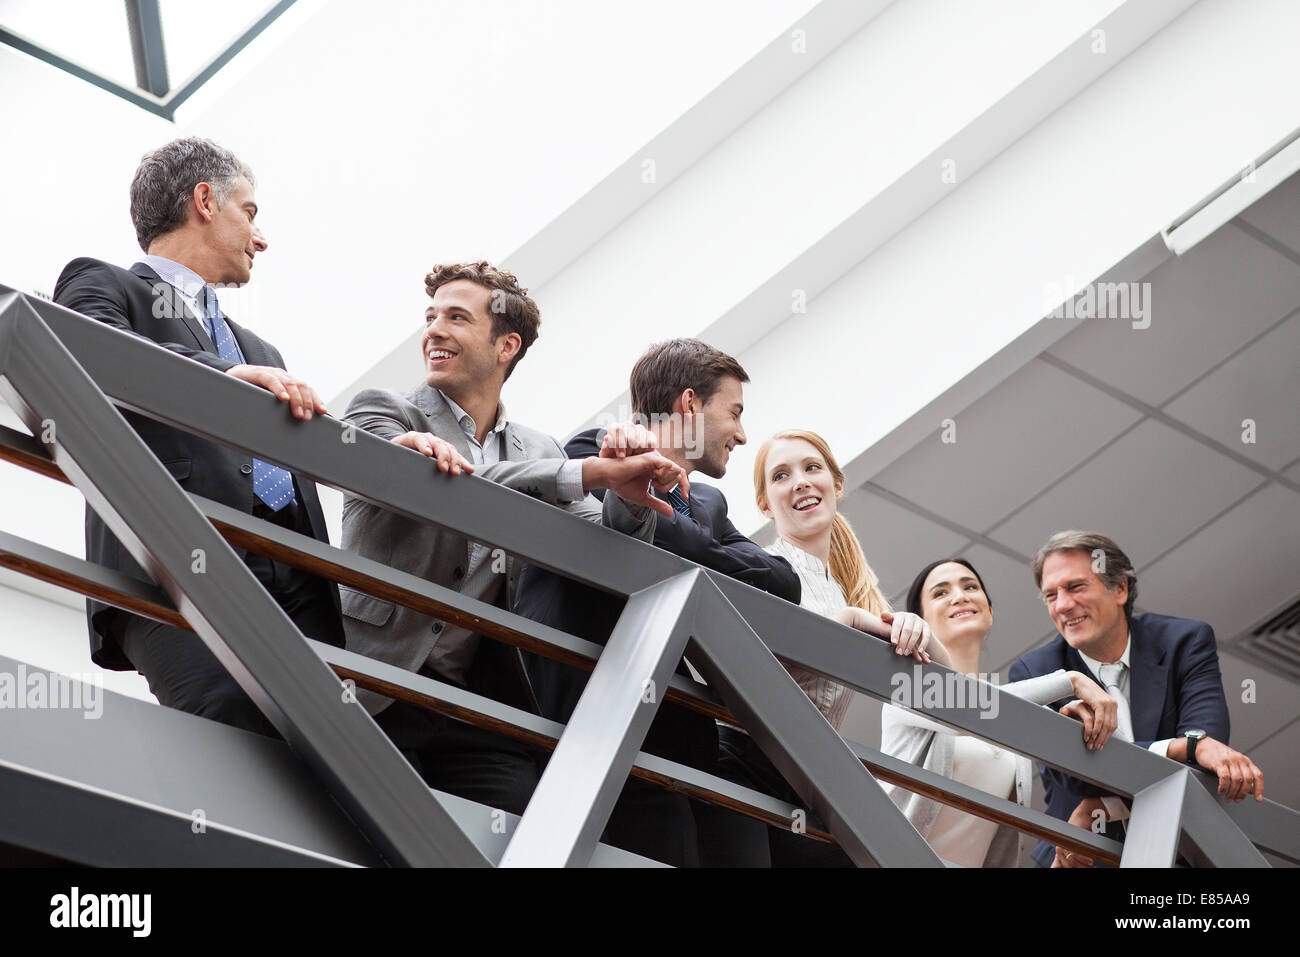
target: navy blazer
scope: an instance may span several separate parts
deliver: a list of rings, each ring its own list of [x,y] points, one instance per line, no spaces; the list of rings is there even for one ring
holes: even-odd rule
[[[659,514],[653,543],[659,547],[798,604],[802,588],[796,573],[785,559],[767,552],[738,531],[727,518],[727,503],[721,491],[709,485],[692,483],[690,490],[690,518],[676,513],[670,518]],[[626,601],[531,565],[521,569],[515,611],[529,618],[603,645],[609,638]],[[699,767],[710,767],[718,751],[715,720],[669,703],[661,707],[645,740],[644,750]],[[585,673],[535,654],[525,653],[526,667],[544,717],[567,723],[586,683]],[[599,453],[601,430],[591,429],[576,436],[564,448],[570,458],[586,458]],[[677,673],[689,674],[684,664],[678,664]]]
[[[1147,613],[1130,617],[1130,675],[1129,702],[1135,745],[1145,748],[1155,741],[1182,736],[1188,730],[1201,728],[1211,737],[1226,744],[1229,737],[1229,718],[1212,627],[1204,622]],[[1013,682],[1063,669],[1081,672],[1102,683],[1085,664],[1081,656],[1058,634],[1046,645],[1022,656],[1010,667],[1009,680]],[[1039,763],[1049,814],[1066,821],[1082,799],[1111,793]],[[1039,866],[1050,867],[1055,853],[1051,842],[1041,841],[1032,854]],[[1108,834],[1122,840],[1122,827],[1112,822]],[[1049,706],[1057,710],[1071,699],[1065,697]],[[1121,744],[1112,739],[1109,748]]]
[[[172,288],[144,263],[137,263],[129,270],[91,258],[79,258],[66,265],[55,287],[54,302],[126,332],[133,333],[175,352],[222,372],[236,364],[220,357],[205,329]],[[184,489],[251,514],[255,503],[250,455],[123,409],[125,418]],[[86,559],[142,581],[153,581],[88,505],[85,519]],[[111,607],[98,601],[86,601],[92,660],[111,670],[135,670],[118,646],[108,626]],[[227,318],[227,322],[248,364],[285,368],[282,356],[273,346]],[[329,537],[314,481],[295,475],[300,507],[305,509],[313,537],[327,542]],[[337,616],[339,607],[338,588],[330,581],[329,590]],[[242,558],[246,552],[234,549]]]

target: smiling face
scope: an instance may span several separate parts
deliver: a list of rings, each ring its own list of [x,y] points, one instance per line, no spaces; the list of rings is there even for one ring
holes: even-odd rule
[[[269,244],[254,221],[258,211],[252,186],[246,177],[239,176],[234,189],[221,205],[217,208],[215,191],[208,194],[207,208],[212,217],[204,236],[213,275],[203,277],[211,283],[229,285],[242,285],[249,282],[255,254],[264,251]]]
[[[725,474],[731,450],[737,445],[744,445],[747,439],[740,421],[743,410],[743,390],[740,380],[732,376],[725,376],[718,380],[718,388],[705,403],[695,396],[690,399],[693,448],[698,449],[698,455],[689,462],[692,468],[714,478],[722,478]]]
[[[489,389],[499,394],[510,361],[518,351],[521,341],[518,333],[509,333],[493,338],[493,320],[490,312],[491,290],[470,280],[454,280],[438,287],[426,312],[426,324],[421,343],[428,384],[442,392],[462,407],[470,407],[474,397]]]
[[[1093,570],[1091,556],[1085,551],[1071,550],[1050,553],[1044,561],[1041,582],[1041,594],[1056,627],[1069,645],[1097,660],[1114,661],[1121,657],[1128,633],[1124,608],[1128,595],[1127,583],[1122,582],[1110,591]]]
[[[977,577],[970,568],[958,562],[946,562],[935,567],[927,576],[921,592],[921,613],[937,639],[946,645],[965,640],[981,643],[993,625],[990,603]]]
[[[764,515],[772,519],[781,538],[797,543],[811,541],[827,535],[843,494],[843,483],[837,482],[823,455],[808,440],[793,438],[776,438],[769,445],[764,466],[766,507],[762,509]]]

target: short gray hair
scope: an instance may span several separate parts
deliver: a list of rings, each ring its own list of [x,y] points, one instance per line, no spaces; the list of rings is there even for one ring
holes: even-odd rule
[[[246,177],[251,185],[254,181],[252,171],[231,152],[210,140],[195,136],[175,140],[143,156],[131,185],[131,215],[139,244],[146,253],[153,240],[185,224],[188,205],[196,185],[201,182],[210,183],[219,208],[228,199],[240,176]]]
[[[1067,551],[1083,551],[1093,558],[1093,569],[1108,590],[1114,590],[1122,581],[1127,583],[1128,591],[1124,612],[1127,618],[1132,615],[1138,591],[1135,569],[1129,558],[1112,539],[1099,533],[1076,530],[1068,530],[1054,533],[1038,551],[1033,561],[1032,566],[1036,587],[1040,588],[1045,560],[1050,554]],[[1101,569],[1097,570],[1097,557],[1102,558]]]

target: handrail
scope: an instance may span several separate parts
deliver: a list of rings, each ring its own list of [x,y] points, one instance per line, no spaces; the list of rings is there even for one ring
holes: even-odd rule
[[[516,616],[415,578],[405,589],[397,583],[415,577],[191,494],[190,498],[232,544],[418,610],[479,629],[482,634],[591,670],[600,646],[522,619],[527,625],[551,633],[533,638],[504,627],[482,627],[493,616],[496,624]],[[966,811],[1108,863],[1120,863],[1119,843],[1066,825],[1052,817],[972,788],[854,742],[849,744],[875,777]],[[184,630],[190,627],[157,588],[0,531],[0,565]],[[530,734],[488,715],[499,705],[480,698],[481,707],[473,712],[451,706],[438,696],[417,691],[411,682],[419,677],[402,672],[407,680],[379,680],[349,654],[316,642],[310,642],[341,678],[354,680],[358,686],[461,719],[543,747],[553,747],[558,735]],[[634,775],[774,825],[788,826],[792,809],[785,805],[779,815],[757,805],[730,800],[735,796],[694,786],[690,772],[667,778],[637,764]],[[68,481],[32,437],[0,425],[0,458],[56,480]],[[734,723],[737,719],[701,684],[676,675],[667,697],[697,711]],[[440,593],[461,605],[455,608],[419,593]],[[827,833],[809,828],[809,837],[833,841]],[[474,617],[462,609],[471,607],[483,617]],[[379,570],[391,577],[391,585],[379,577]]]
[[[559,511],[475,477],[455,479],[430,473],[429,464],[381,440],[324,417],[305,423],[287,423],[273,396],[55,305],[0,288],[0,319],[18,319],[18,302],[54,333],[104,393],[119,405],[270,460],[401,513],[501,547],[532,562],[623,596],[651,589],[697,566],[647,545],[576,521]],[[872,860],[873,827],[841,798],[851,793],[872,801],[847,775],[837,751],[808,718],[771,711],[775,695],[797,712],[801,707],[765,666],[763,645],[744,644],[755,631],[772,653],[888,701],[898,661],[889,649],[841,626],[721,575],[703,573],[725,598],[711,599],[709,622],[719,633],[696,636],[692,660],[707,661],[706,677],[813,808],[824,803],[834,832],[858,860]],[[1075,723],[998,691],[999,716],[989,719],[972,708],[921,709],[926,715],[1132,797],[1182,770],[1176,764],[1123,743],[1093,754],[1082,747]],[[1240,822],[1257,842],[1285,856],[1295,855],[1297,812],[1261,815],[1242,805],[1220,823]],[[810,733],[830,751],[792,755],[788,743]],[[1282,821],[1291,823],[1292,837],[1275,833]],[[802,763],[820,763],[816,774],[803,775]],[[906,856],[914,852],[895,845],[888,853]],[[922,672],[947,672],[939,666],[920,666]],[[798,726],[793,738],[782,732]],[[751,657],[737,656],[742,645]]]

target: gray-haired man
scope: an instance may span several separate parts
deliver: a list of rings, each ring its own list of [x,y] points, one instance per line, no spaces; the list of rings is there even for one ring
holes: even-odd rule
[[[269,244],[257,225],[252,172],[233,153],[208,140],[185,137],[144,155],[131,185],[131,214],[144,258],[127,270],[89,257],[73,260],[62,272],[55,289],[55,302],[126,332],[138,335],[192,360],[272,392],[301,420],[326,410],[311,386],[285,371],[282,356],[273,346],[226,317],[218,300],[221,288],[248,283],[254,259]],[[109,670],[139,670],[162,704],[253,731],[274,735],[272,726],[196,635],[89,601],[87,605],[92,660]],[[131,412],[126,418],[185,490],[327,542],[327,531],[313,482],[239,452]],[[244,562],[306,635],[340,647],[343,643],[337,588],[332,583],[248,553]],[[145,581],[151,580],[90,507],[86,511],[86,549],[88,560]]]

